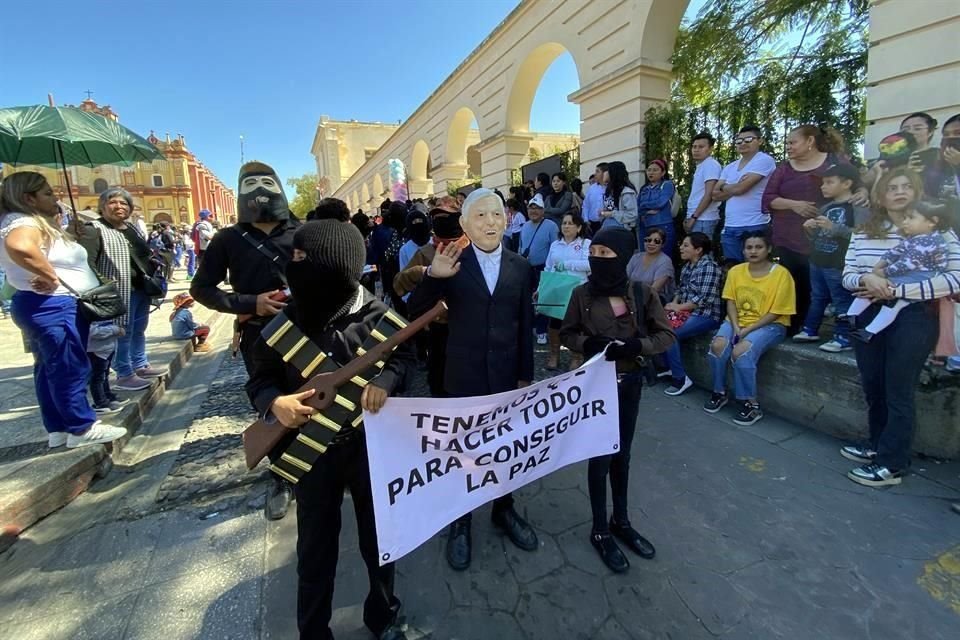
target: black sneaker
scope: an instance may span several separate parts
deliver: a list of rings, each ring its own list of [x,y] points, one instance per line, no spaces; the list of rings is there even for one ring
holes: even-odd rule
[[[714,392],[704,405],[703,410],[709,413],[716,413],[728,403],[728,396],[724,393],[720,393]]]
[[[870,463],[854,469],[847,473],[847,477],[853,481],[864,486],[875,487],[898,485],[901,483],[904,472],[891,470],[885,466],[874,463]]]
[[[733,418],[733,422],[742,426],[748,426],[753,424],[763,418],[763,413],[758,404],[745,401],[742,405],[736,416]]]
[[[874,461],[877,455],[877,452],[869,447],[856,445],[849,445],[841,448],[840,452],[842,456],[852,461],[868,464]]]

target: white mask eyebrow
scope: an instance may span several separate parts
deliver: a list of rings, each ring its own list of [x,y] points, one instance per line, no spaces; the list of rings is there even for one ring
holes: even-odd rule
[[[281,188],[274,178],[270,176],[251,176],[244,179],[240,186],[240,193],[243,194],[249,193],[261,187],[273,193],[280,194]]]

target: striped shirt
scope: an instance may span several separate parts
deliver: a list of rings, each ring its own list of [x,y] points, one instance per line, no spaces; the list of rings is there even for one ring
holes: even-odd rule
[[[886,253],[899,245],[904,239],[892,226],[882,238],[872,238],[861,232],[854,232],[846,254],[842,283],[846,289],[854,291],[860,288],[860,278],[864,275],[872,273],[873,267]],[[896,298],[914,301],[930,300],[960,294],[960,238],[952,231],[946,231],[942,235],[947,245],[947,265],[944,271],[922,282],[898,285],[893,293]]]

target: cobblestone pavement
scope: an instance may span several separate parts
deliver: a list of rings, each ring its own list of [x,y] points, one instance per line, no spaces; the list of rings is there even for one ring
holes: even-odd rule
[[[223,358],[200,408],[194,416],[172,469],[160,488],[157,498],[157,503],[178,503],[260,481],[265,477],[265,473],[250,473],[245,467],[242,449],[241,433],[256,418],[243,387],[247,378],[242,358],[233,358],[228,355]]]
[[[952,640],[960,620],[960,518],[950,512],[949,503],[960,498],[960,466],[920,460],[903,486],[879,492],[856,486],[842,476],[851,464],[839,457],[836,440],[772,417],[748,428],[735,427],[725,415],[710,416],[700,411],[701,392],[674,399],[646,388],[633,451],[631,508],[633,523],[658,546],[652,562],[633,557],[628,574],[610,575],[588,543],[590,515],[585,464],[572,465],[517,492],[517,506],[538,530],[542,546],[533,553],[519,551],[494,530],[485,507],[474,518],[474,565],[459,574],[445,566],[443,532],[399,562],[397,587],[411,640],[552,640],[556,638],[615,640],[785,639],[876,640]],[[58,513],[37,524],[0,558],[0,638],[259,639],[296,637],[295,513],[276,523],[262,517],[262,474],[244,471],[238,434],[253,417],[242,388],[242,363],[214,355],[190,364],[118,461],[115,472]],[[367,585],[350,504],[345,504],[333,627],[338,640],[369,639],[360,619]],[[410,395],[424,394],[423,371],[417,371]]]

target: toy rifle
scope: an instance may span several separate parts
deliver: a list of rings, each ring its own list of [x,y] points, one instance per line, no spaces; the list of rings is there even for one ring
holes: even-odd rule
[[[400,329],[387,339],[366,350],[363,354],[333,371],[320,373],[312,377],[293,393],[298,393],[308,390],[316,390],[315,394],[304,403],[321,412],[332,405],[337,397],[337,389],[349,382],[377,363],[385,361],[396,347],[417,333],[447,309],[445,302],[440,301],[429,311]],[[291,431],[278,423],[269,424],[260,419],[246,428],[242,436],[247,467],[252,470]]]

